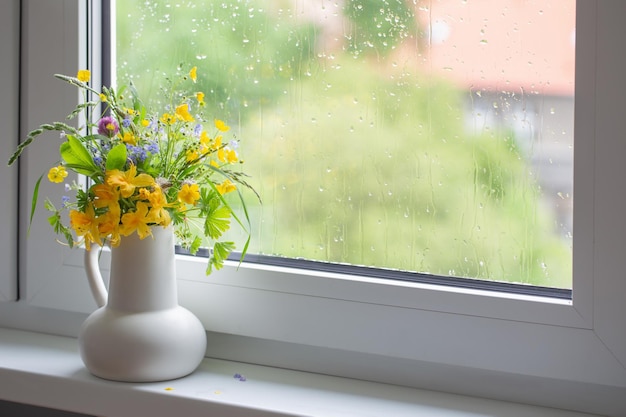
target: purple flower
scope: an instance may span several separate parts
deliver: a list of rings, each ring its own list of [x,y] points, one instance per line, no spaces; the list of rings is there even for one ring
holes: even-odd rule
[[[197,124],[194,129],[194,136],[200,136],[201,132],[202,132],[203,126],[201,124]]]
[[[128,128],[130,126],[131,122],[130,118],[124,118],[123,122],[122,120],[122,125],[124,128]]]
[[[61,198],[62,204],[65,208],[70,202],[70,197],[68,196],[62,196]]]
[[[159,151],[159,147],[157,142],[150,142],[144,146],[145,151],[151,154],[157,154]]]
[[[146,150],[139,146],[133,146],[128,144],[126,145],[127,151],[127,161],[133,164],[137,164],[137,162],[144,162],[147,157]]]
[[[138,161],[143,162],[147,158],[147,154],[145,150],[137,146],[136,151]]]
[[[114,118],[109,116],[105,116],[99,120],[98,125],[98,133],[101,135],[106,136],[110,138],[116,135],[119,131],[119,126],[117,122]]]

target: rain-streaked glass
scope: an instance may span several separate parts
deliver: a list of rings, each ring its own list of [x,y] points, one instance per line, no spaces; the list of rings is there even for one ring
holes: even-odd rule
[[[125,0],[116,3],[116,53],[118,82],[133,80],[143,97],[157,97],[160,84],[182,64],[198,66],[198,91],[206,92],[207,114],[227,120],[240,143],[239,152],[250,181],[264,199],[261,205],[249,196],[253,232],[250,253],[470,278],[572,288],[572,214],[575,0],[232,0],[171,1]]]

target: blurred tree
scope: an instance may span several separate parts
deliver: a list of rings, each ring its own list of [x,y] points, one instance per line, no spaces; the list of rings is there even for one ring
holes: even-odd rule
[[[258,253],[419,272],[560,287],[571,287],[571,249],[554,233],[552,213],[542,207],[540,191],[517,148],[512,132],[491,130],[476,137],[464,129],[463,93],[450,83],[422,73],[412,67],[394,69],[384,65],[384,55],[416,34],[415,16],[404,0],[347,0],[344,15],[352,24],[345,32],[345,51],[317,51],[316,37],[322,30],[287,1],[240,0],[229,2],[212,0],[174,4],[134,0],[118,2],[118,73],[122,81],[131,78],[142,95],[155,89],[181,63],[198,66],[198,91],[206,92],[207,114],[228,120],[242,140],[240,151],[253,184],[263,197],[264,205],[251,208],[255,220],[251,250]]]
[[[282,86],[289,80],[305,71],[314,55],[314,27],[310,25],[299,25],[287,24],[266,11],[263,1],[251,0],[228,2],[212,0],[184,3],[174,7],[167,2],[129,1],[117,2],[117,57],[119,82],[133,81],[147,102],[158,96],[158,91],[166,75],[170,75],[179,64],[196,65],[200,68],[198,79],[198,90],[206,93],[207,112],[218,112],[229,121],[238,121],[246,118],[249,112],[273,104],[281,94]]]
[[[345,14],[352,24],[349,34],[349,49],[353,54],[371,53],[383,56],[403,41],[416,33],[416,20],[414,11],[407,6],[406,0],[348,0],[345,9]]]

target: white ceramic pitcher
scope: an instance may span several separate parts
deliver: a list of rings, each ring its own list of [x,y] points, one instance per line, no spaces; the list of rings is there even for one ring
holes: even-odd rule
[[[82,326],[79,335],[80,354],[88,370],[98,377],[117,381],[138,382],[160,381],[178,378],[189,374],[195,370],[203,359],[206,348],[206,334],[203,326],[196,316],[186,309],[178,305],[173,230],[158,226],[152,228],[153,236],[140,240],[136,233],[122,238],[119,246],[111,250],[111,266],[108,295],[103,281],[98,263],[99,247],[95,246],[85,253],[85,268],[94,297],[99,308],[88,317]]]

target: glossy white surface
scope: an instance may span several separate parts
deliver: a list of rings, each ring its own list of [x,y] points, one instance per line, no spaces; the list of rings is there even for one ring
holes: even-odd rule
[[[195,370],[202,360],[206,350],[206,336],[203,325],[196,316],[178,304],[174,247],[174,237],[172,228],[152,227],[152,235],[141,240],[136,233],[122,238],[119,246],[112,249],[109,289],[107,296],[96,256],[85,256],[87,275],[96,300],[106,300],[106,304],[90,314],[81,327],[79,338],[81,357],[89,370],[96,376],[117,381],[148,382],[168,380],[187,375]],[[100,248],[92,247],[90,252],[97,253]]]
[[[93,376],[84,369],[79,359],[76,339],[0,328],[0,399],[89,414],[112,416],[199,416],[216,415],[221,417],[306,416],[341,417],[347,416],[372,417],[390,416],[399,417],[591,417],[592,415],[408,388],[221,360],[205,359],[199,369],[191,375],[174,381],[155,383],[123,383],[107,381]]]

